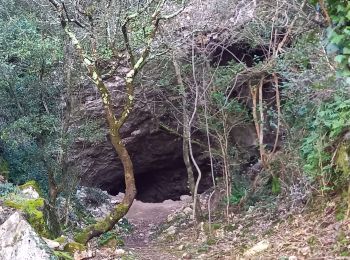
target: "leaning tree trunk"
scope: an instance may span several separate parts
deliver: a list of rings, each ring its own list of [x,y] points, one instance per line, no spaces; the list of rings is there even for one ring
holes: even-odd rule
[[[134,89],[133,85],[134,81],[134,74],[132,69],[126,76],[126,83],[127,97],[121,116],[117,119],[114,114],[113,107],[109,91],[94,66],[88,66],[89,73],[96,85],[102,98],[103,105],[106,113],[106,116],[109,127],[110,138],[113,146],[116,151],[118,156],[121,161],[123,166],[126,189],[125,191],[125,195],[121,203],[117,205],[113,211],[102,220],[87,227],[75,236],[75,241],[84,244],[86,244],[91,238],[96,237],[112,229],[119,220],[126,215],[136,196],[136,189],[133,166],[130,156],[125,146],[122,141],[120,134],[120,129],[128,117],[133,105],[134,93]]]
[[[121,218],[125,216],[133,202],[136,195],[136,189],[133,170],[133,165],[131,159],[127,150],[121,140],[119,134],[113,135],[111,133],[111,138],[113,146],[117,152],[119,158],[123,164],[126,188],[125,195],[121,203],[117,205],[113,211],[102,220],[94,224],[89,226],[75,236],[75,241],[80,242],[78,243],[86,244],[91,238],[96,237],[112,229],[115,225]]]
[[[140,15],[143,11],[132,14],[127,16],[122,28],[124,43],[129,56],[129,61],[132,67],[125,77],[126,87],[126,100],[121,115],[117,118],[114,113],[110,93],[107,87],[104,83],[96,65],[97,47],[94,29],[94,20],[91,13],[85,13],[88,18],[91,30],[90,37],[91,38],[92,58],[85,52],[75,33],[69,28],[68,23],[74,22],[68,16],[67,10],[64,5],[64,3],[57,0],[48,0],[55,8],[61,21],[61,25],[71,41],[75,49],[78,53],[85,67],[87,68],[89,76],[97,87],[105,110],[112,144],[118,155],[122,163],[124,170],[125,182],[126,188],[123,200],[108,216],[95,224],[89,226],[80,232],[75,237],[75,241],[85,244],[92,238],[100,235],[112,229],[117,222],[126,214],[131,206],[136,195],[136,188],[132,161],[128,152],[122,141],[120,134],[120,130],[128,118],[134,104],[134,81],[138,73],[142,68],[146,62],[151,50],[151,45],[155,38],[161,20],[167,20],[179,14],[185,7],[185,1],[182,0],[182,8],[167,16],[162,16],[160,13],[161,8],[165,5],[166,0],[160,0],[154,12],[150,18],[150,31],[146,39],[146,45],[137,59],[130,46],[127,27],[131,21]],[[82,26],[79,22],[77,25]]]

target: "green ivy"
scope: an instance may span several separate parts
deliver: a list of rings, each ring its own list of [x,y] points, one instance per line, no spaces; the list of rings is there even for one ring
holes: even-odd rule
[[[332,21],[332,24],[328,30],[328,34],[329,44],[328,49],[332,49],[336,50],[338,54],[335,59],[340,65],[339,71],[341,75],[346,77],[350,80],[350,2],[347,0],[326,0],[325,2],[327,10],[329,14]]]
[[[350,123],[350,100],[343,96],[336,96],[333,100],[321,105],[318,109],[315,117],[309,127],[308,131],[309,135],[304,140],[301,149],[302,155],[306,162],[304,169],[313,179],[318,179],[322,178],[330,181],[323,184],[323,189],[329,189],[335,183],[339,176],[335,174],[335,171],[331,164],[332,156],[332,146],[342,134],[345,130],[349,129]]]
[[[346,68],[347,76],[350,76],[350,72],[349,68],[350,62],[350,2],[342,0],[328,0],[328,5],[332,20],[335,26],[333,32],[331,36],[331,42],[337,45],[341,49],[341,54],[336,57],[340,62]]]

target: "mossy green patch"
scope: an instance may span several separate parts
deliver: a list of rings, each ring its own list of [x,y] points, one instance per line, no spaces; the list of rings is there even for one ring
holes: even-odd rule
[[[89,232],[91,231],[85,230],[81,230],[83,231],[79,231],[79,233],[78,233],[74,236],[74,240],[80,243],[84,243],[86,242],[88,237],[89,237]]]
[[[61,236],[59,237],[54,239],[54,241],[59,243],[62,244],[66,242],[67,241],[67,237],[63,236]]]
[[[70,254],[66,252],[58,251],[54,251],[54,255],[60,260],[74,260],[73,256]]]
[[[118,246],[124,246],[124,240],[120,237],[117,234],[114,230],[105,233],[100,236],[98,240],[98,244],[101,246],[105,246],[109,247],[114,248]]]
[[[14,196],[9,196],[5,199],[4,204],[9,207],[17,209],[23,212],[26,216],[28,221],[38,234],[45,237],[51,237],[45,224],[43,213],[41,210],[43,208],[44,204],[44,199],[40,198],[36,199],[25,199],[17,195],[12,195]]]
[[[76,242],[69,242],[71,243],[67,243],[64,248],[64,251],[74,254],[73,253],[80,251],[78,252],[83,251],[87,248],[84,245]]]

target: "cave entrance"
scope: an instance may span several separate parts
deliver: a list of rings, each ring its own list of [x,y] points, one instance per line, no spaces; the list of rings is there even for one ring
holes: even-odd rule
[[[246,67],[253,67],[255,63],[262,61],[265,59],[266,52],[265,48],[261,46],[253,48],[249,43],[242,42],[238,42],[227,46],[218,45],[212,50],[211,59],[210,63],[212,67],[221,66],[225,66],[229,65],[229,63],[233,61],[239,63],[244,63]]]
[[[147,171],[139,172],[135,172],[135,177],[137,192],[136,199],[143,202],[154,203],[158,203],[167,200],[180,200],[181,195],[190,195],[187,180],[187,174],[185,165],[181,160],[177,160],[171,163],[172,167],[161,169],[148,169]],[[199,188],[199,193],[201,193],[208,189],[212,186],[212,179],[208,167],[203,167],[202,178]],[[111,195],[116,195],[120,192],[125,192],[125,184],[121,179],[119,186],[111,185],[107,190]]]

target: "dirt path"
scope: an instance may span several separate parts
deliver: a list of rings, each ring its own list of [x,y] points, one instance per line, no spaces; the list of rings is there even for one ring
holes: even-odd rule
[[[152,235],[157,227],[166,221],[168,215],[183,207],[185,203],[182,201],[177,201],[167,200],[161,203],[144,203],[139,201],[135,201],[126,216],[130,223],[135,227],[132,234],[125,239],[126,249],[131,251],[136,255],[136,259],[145,260],[166,260],[179,259],[179,257],[168,252],[167,251],[169,245],[161,245],[157,244],[152,241]]]

